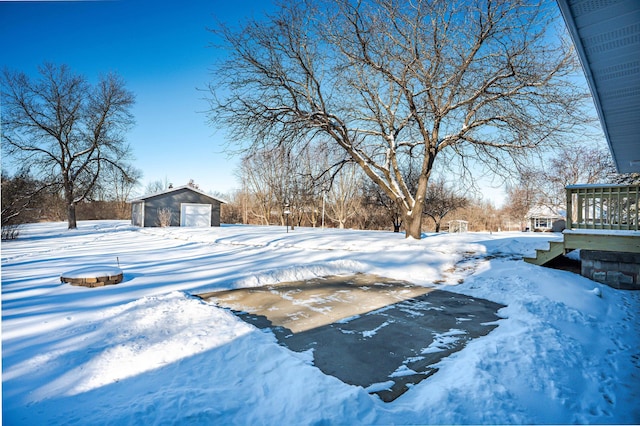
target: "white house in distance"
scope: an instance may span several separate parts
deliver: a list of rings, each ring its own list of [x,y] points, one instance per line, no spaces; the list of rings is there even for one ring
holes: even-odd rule
[[[562,232],[566,226],[566,210],[564,206],[551,206],[543,204],[539,204],[531,208],[527,213],[526,218],[529,229],[533,231],[554,232]]]

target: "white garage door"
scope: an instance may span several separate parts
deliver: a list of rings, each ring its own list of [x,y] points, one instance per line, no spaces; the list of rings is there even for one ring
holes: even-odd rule
[[[207,227],[211,226],[211,204],[204,204],[182,203],[181,206],[181,226],[192,227]]]

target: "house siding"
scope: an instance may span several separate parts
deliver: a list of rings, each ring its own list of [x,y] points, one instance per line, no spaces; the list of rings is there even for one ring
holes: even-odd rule
[[[132,203],[131,217],[132,225],[141,227],[145,224],[143,222],[144,202],[142,201],[138,201]]]
[[[144,216],[144,222],[143,226],[148,227],[159,226],[158,219],[159,210],[167,209],[172,212],[170,226],[180,226],[181,204],[183,203],[206,204],[211,205],[211,222],[210,226],[220,226],[220,201],[191,190],[187,188],[182,188],[173,192],[160,194],[145,199],[141,201],[144,205],[141,209]],[[136,207],[137,202],[132,204],[132,224],[137,225],[133,220],[133,213],[140,207]]]

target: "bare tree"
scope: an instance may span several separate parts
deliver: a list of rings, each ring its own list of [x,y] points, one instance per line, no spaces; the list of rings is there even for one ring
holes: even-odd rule
[[[519,220],[521,228],[527,227],[525,217],[534,206],[546,206],[555,210],[562,209],[566,202],[566,193],[565,189],[567,185],[576,184],[606,183],[615,180],[615,169],[609,153],[605,149],[595,146],[591,147],[583,145],[571,145],[560,149],[545,158],[541,167],[525,167],[520,169],[519,176],[517,183],[507,187],[507,198],[503,210],[509,217]]]
[[[504,213],[518,222],[518,226],[520,230],[524,230],[526,226],[526,218],[527,214],[533,206],[533,201],[530,195],[530,192],[527,186],[511,186],[507,188],[507,195],[503,209]]]
[[[502,211],[511,218],[515,219],[518,223],[521,230],[523,230],[528,226],[526,217],[529,212],[535,205],[546,204],[544,192],[541,188],[545,183],[540,171],[530,167],[525,167],[520,169],[517,182],[507,185],[505,202]]]
[[[119,218],[125,216],[129,209],[127,202],[133,191],[139,184],[142,174],[140,170],[130,165],[124,165],[121,167],[115,167],[108,163],[102,181],[107,195],[103,198],[106,200],[112,200],[116,202],[117,213]]]
[[[378,186],[372,183],[364,185],[364,203],[372,212],[370,211],[370,216],[374,216],[371,213],[383,212],[384,220],[388,227],[389,222],[392,224],[394,232],[399,232],[402,225],[402,213],[397,202],[393,200]]]
[[[12,225],[24,223],[29,221],[34,218],[28,216],[28,211],[31,206],[42,201],[43,202],[42,185],[38,182],[30,175],[28,170],[24,169],[12,176],[8,176],[3,169],[1,179],[1,193],[2,199],[1,220],[2,226]]]
[[[456,212],[456,216],[465,220],[468,221],[468,231],[492,231],[497,230],[501,223],[500,213],[491,202],[481,199],[475,199],[471,198],[466,206],[460,209]]]
[[[331,189],[328,193],[329,209],[328,215],[330,219],[338,223],[340,229],[345,228],[346,222],[357,214],[359,209],[361,200],[362,176],[359,169],[355,165],[351,164],[342,168],[341,172],[336,176]]]
[[[255,201],[254,207],[251,211],[253,216],[260,219],[263,225],[269,224],[275,216],[283,226],[285,222],[285,205],[295,202],[293,193],[290,183],[290,158],[289,153],[282,149],[266,150],[256,150],[243,158],[240,172],[242,181]]]
[[[260,167],[261,161],[254,155],[246,155],[242,160],[238,173],[243,184],[244,191],[246,195],[244,207],[246,212],[246,217],[245,222],[248,223],[248,214],[250,213],[253,218],[258,218],[262,224],[267,225],[270,223],[271,214],[273,207],[273,198],[270,187],[261,176],[261,173],[264,169]]]
[[[158,193],[163,192],[169,189],[172,185],[165,177],[164,181],[159,179],[149,182],[146,186],[144,190],[145,194],[154,194]]]
[[[331,183],[331,177],[324,175],[330,161],[329,155],[324,145],[313,145],[306,146],[298,153],[295,167],[292,167],[294,173],[297,173],[296,179],[297,183],[298,196],[304,215],[312,227],[316,227],[321,220],[323,203],[326,199],[326,195]],[[298,225],[302,226],[299,220]]]
[[[8,156],[29,166],[36,177],[47,185],[57,187],[64,197],[67,210],[68,228],[76,228],[76,204],[86,199],[94,191],[106,165],[119,169],[123,176],[127,174],[126,164],[130,151],[124,135],[134,122],[130,110],[134,102],[134,95],[126,89],[123,81],[113,73],[102,76],[94,87],[85,78],[72,72],[68,67],[46,64],[40,67],[40,78],[34,81],[24,73],[5,70],[2,76],[3,122],[2,142]]]
[[[425,202],[423,210],[424,214],[431,218],[435,224],[435,232],[440,232],[441,222],[446,215],[456,210],[464,207],[468,204],[468,200],[464,197],[459,195],[453,190],[447,186],[443,179],[439,179],[431,182],[428,188]]]
[[[546,202],[552,205],[563,205],[566,201],[565,186],[575,184],[589,184],[610,182],[616,172],[610,153],[604,148],[598,147],[578,146],[576,147],[568,147],[560,151],[556,157],[552,158],[538,174],[540,178],[540,187],[544,192]]]
[[[58,221],[64,218],[64,204],[55,186],[50,186],[34,177],[27,168],[23,168],[12,176],[8,175],[3,169],[2,174],[2,226],[8,225],[38,222],[43,220]]]
[[[529,151],[562,140],[580,120],[581,101],[589,97],[584,88],[576,87],[567,76],[579,70],[569,43],[561,37],[548,37],[553,22],[560,23],[555,5],[542,1],[538,4],[515,0],[479,1],[447,0],[400,2],[384,0],[340,0],[310,1],[283,3],[277,13],[265,20],[251,21],[238,31],[222,26],[215,31],[232,54],[217,67],[211,87],[211,123],[227,128],[240,141],[249,140],[253,147],[304,144],[330,140],[341,149],[401,208],[407,236],[420,238],[423,207],[429,179],[438,157],[465,168],[473,161],[490,170],[507,169]],[[418,183],[412,191],[403,178],[402,171],[410,161],[417,164]]]

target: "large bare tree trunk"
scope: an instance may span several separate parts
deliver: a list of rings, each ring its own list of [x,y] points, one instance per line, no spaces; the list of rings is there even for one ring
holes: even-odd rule
[[[422,229],[422,213],[415,214],[411,211],[412,215],[405,215],[404,224],[405,222],[405,236],[408,238],[421,239]]]
[[[67,202],[67,213],[68,225],[68,229],[77,229],[76,210],[76,205],[72,200],[71,202]]]

